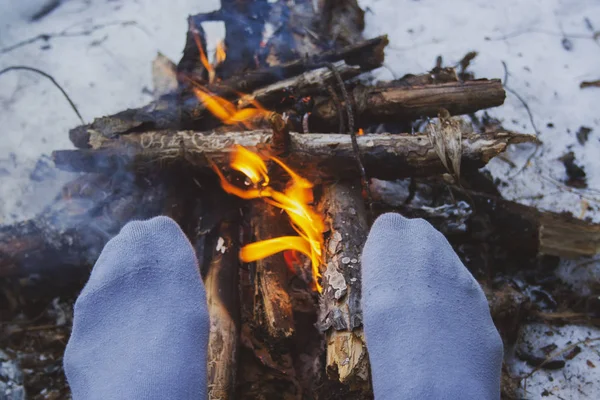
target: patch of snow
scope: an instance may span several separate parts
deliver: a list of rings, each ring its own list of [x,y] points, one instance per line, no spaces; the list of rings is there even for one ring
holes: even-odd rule
[[[366,10],[366,36],[371,37],[388,33],[391,42],[386,51],[386,68],[379,69],[375,75],[380,79],[392,79],[408,73],[420,73],[432,69],[437,56],[443,56],[444,65],[456,65],[466,53],[473,50],[480,53],[469,68],[478,77],[506,79],[503,61],[507,67],[507,86],[511,89],[503,106],[490,110],[489,114],[500,119],[507,129],[529,133],[538,133],[543,144],[529,166],[519,173],[534,150],[533,145],[512,146],[505,155],[518,167],[514,168],[502,160],[493,160],[488,167],[494,176],[502,181],[500,188],[506,198],[553,211],[568,211],[600,222],[600,114],[597,106],[600,101],[600,88],[579,89],[580,81],[600,79],[600,38],[594,39],[594,30],[600,31],[600,2],[593,0],[510,0],[499,2],[484,0],[460,0],[443,2],[430,0],[359,0],[359,4]],[[577,162],[587,173],[588,189],[578,190],[562,185],[566,178],[565,168],[558,158],[573,150]],[[593,128],[586,145],[579,144],[575,135],[581,126]],[[524,106],[514,93],[519,95],[529,105],[535,128]]]
[[[570,360],[566,360],[565,368],[554,370],[540,369],[526,379],[526,389],[525,398],[532,399],[555,399],[598,398],[598,385],[600,381],[600,341],[583,342],[587,340],[600,338],[600,329],[584,326],[573,326],[555,327],[543,324],[531,324],[524,327],[520,334],[521,345],[530,348],[532,352],[538,351],[543,347],[551,345],[556,346],[556,350],[551,351],[550,354],[557,354],[571,346],[577,344],[581,351]],[[515,377],[524,377],[532,372],[534,368],[510,353],[507,359],[511,375]],[[568,349],[561,357],[569,353]]]
[[[186,19],[189,14],[211,11],[219,7],[219,0],[206,0],[202,1],[182,0],[97,1],[77,0],[62,1],[58,8],[40,20],[31,23],[30,18],[47,0],[0,1],[0,70],[13,65],[23,65],[37,68],[53,76],[74,101],[86,122],[91,122],[93,118],[144,105],[152,100],[151,63],[158,51],[176,62],[181,58],[187,26]],[[29,178],[41,154],[49,155],[53,150],[73,148],[68,136],[68,130],[81,123],[60,92],[45,78],[29,71],[10,71],[0,76],[0,126],[3,130],[0,145],[0,223],[8,223],[35,216],[73,175],[60,173],[45,185]],[[208,36],[216,41],[222,34],[220,24],[210,24],[206,29]],[[51,35],[48,40],[38,40],[10,49],[17,44],[40,35]]]

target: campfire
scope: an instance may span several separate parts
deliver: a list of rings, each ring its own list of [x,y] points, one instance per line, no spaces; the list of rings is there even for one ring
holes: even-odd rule
[[[503,199],[481,168],[513,144],[537,142],[536,136],[504,130],[499,122],[473,113],[503,104],[506,92],[498,79],[474,79],[467,69],[473,54],[466,55],[458,70],[438,63],[431,71],[374,84],[368,72],[383,66],[386,36],[363,39],[364,14],[355,1],[320,1],[314,9],[311,1],[282,2],[224,1],[222,10],[189,17],[183,58],[159,71],[171,89],[146,106],[102,117],[68,132],[76,149],[53,152],[56,167],[80,173],[37,219],[0,228],[0,276],[9,281],[34,275],[39,278],[16,290],[23,303],[41,302],[45,297],[78,290],[106,242],[129,220],[167,214],[178,222],[196,249],[207,293],[211,322],[208,365],[210,398],[328,398],[372,398],[370,373],[361,315],[361,251],[371,223],[380,213],[392,211],[427,219],[446,235],[487,293],[495,322],[507,342],[514,342],[519,325],[524,318],[552,318],[539,312],[505,277],[520,268],[535,270],[551,258],[597,254],[600,240],[599,227],[563,214],[548,213]],[[209,60],[203,22],[224,21],[226,39],[215,44],[214,62]],[[509,378],[504,384],[505,393],[513,388]],[[570,302],[568,307],[578,311],[581,305]]]

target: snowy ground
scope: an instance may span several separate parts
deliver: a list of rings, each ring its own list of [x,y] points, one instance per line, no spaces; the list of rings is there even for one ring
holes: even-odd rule
[[[432,68],[438,55],[442,55],[445,65],[455,64],[470,50],[480,52],[470,68],[479,77],[508,79],[507,85],[511,90],[504,105],[489,113],[503,120],[504,127],[523,132],[537,132],[544,143],[528,165],[522,170],[534,149],[530,145],[511,149],[507,154],[508,162],[495,160],[488,168],[504,183],[501,187],[505,197],[554,211],[569,211],[578,216],[600,221],[600,88],[579,89],[580,81],[600,79],[600,38],[594,41],[594,31],[600,30],[600,2],[592,0],[507,0],[500,2],[485,0],[359,0],[360,5],[367,10],[366,36],[388,34],[391,42],[386,54],[386,67],[376,72],[378,79],[389,79],[408,73],[420,73]],[[142,105],[151,100],[151,63],[158,50],[176,62],[182,52],[186,15],[218,8],[219,0],[63,0],[58,8],[36,22],[28,21],[46,0],[0,0],[0,69],[13,65],[33,66],[51,74],[73,98],[87,123],[95,117]],[[30,72],[10,71],[0,77],[0,180],[0,224],[33,216],[69,176],[61,173],[44,184],[29,178],[39,157],[59,148],[71,148],[66,131],[80,122],[56,88],[47,80]],[[585,396],[600,398],[600,359],[594,342],[583,346],[586,352],[572,360],[550,381],[547,372],[538,372],[529,379],[527,398],[571,398]],[[558,158],[570,151],[574,152],[577,162],[587,173],[588,189],[579,190],[565,186],[565,168]],[[599,336],[599,332],[588,328],[553,328],[561,339],[559,346],[591,336]],[[593,263],[577,270],[577,285],[599,280],[600,266]],[[214,45],[223,29],[217,23],[206,27],[209,45]],[[593,129],[584,145],[578,142],[576,134],[582,126]],[[564,263],[560,275],[571,280],[576,262]],[[513,371],[518,374],[528,369],[521,361],[515,361]],[[20,46],[13,45],[49,33],[49,39],[39,39]],[[538,335],[533,327],[528,335],[534,340]],[[530,116],[518,96],[528,104]],[[566,379],[578,375],[583,379]]]

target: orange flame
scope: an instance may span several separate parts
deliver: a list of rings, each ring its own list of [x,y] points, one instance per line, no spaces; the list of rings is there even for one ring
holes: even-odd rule
[[[232,103],[200,86],[195,86],[193,90],[198,99],[202,102],[211,113],[226,125],[242,124],[248,129],[252,129],[254,126],[253,122],[259,119],[264,118],[271,114],[268,110],[264,109],[257,101],[252,102],[255,108],[247,108],[239,109]]]
[[[364,135],[364,131],[363,128],[359,128],[359,129],[357,133],[358,136],[360,136]]]
[[[208,73],[209,79],[209,83],[213,83],[216,78],[216,72],[215,68],[226,60],[226,52],[225,45],[223,41],[218,41],[215,51],[215,59],[213,64],[210,63],[206,55],[200,39],[198,31],[196,29],[192,29],[192,33],[194,40],[199,52],[201,64],[202,63]]]
[[[192,29],[192,34],[197,47],[199,51],[200,59],[200,60],[202,64],[208,72],[210,78],[211,74],[213,77],[215,74],[213,66],[209,63],[208,58],[207,58],[202,45],[198,32],[196,29]]]
[[[220,64],[226,60],[226,49],[224,41],[219,41],[217,44],[215,51],[215,66]]]
[[[266,164],[258,155],[240,146],[236,146],[233,151],[230,164],[232,168],[243,173],[253,184],[252,188],[244,190],[228,182],[221,171],[214,164],[213,167],[221,182],[222,187],[226,192],[245,199],[261,198],[268,203],[282,209],[288,214],[293,228],[298,232],[299,236],[286,236],[265,240],[247,245],[240,250],[240,259],[245,262],[252,262],[286,250],[295,250],[307,256],[311,260],[314,283],[317,290],[321,292],[322,288],[318,282],[321,275],[319,269],[323,259],[323,238],[324,224],[319,214],[308,205],[313,201],[312,184],[292,170],[279,159],[271,155],[270,159],[279,165],[291,178],[290,184],[282,193],[270,187]]]

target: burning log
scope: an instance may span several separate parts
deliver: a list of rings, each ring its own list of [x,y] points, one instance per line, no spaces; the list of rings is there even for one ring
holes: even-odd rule
[[[255,307],[255,315],[266,327],[271,337],[279,340],[291,337],[294,333],[294,320],[288,285],[289,279],[285,261],[282,253],[278,253],[256,261],[256,287],[255,292],[260,302],[260,307]],[[251,220],[252,230],[257,241],[265,240],[285,234],[283,229],[284,219],[284,214],[280,213],[275,207],[262,202],[257,202],[253,207]]]
[[[228,165],[231,149],[234,143],[255,150],[267,149],[273,138],[273,131],[254,131],[221,133],[182,131],[176,132],[163,131],[124,135],[110,141],[98,135],[93,135],[90,142],[96,150],[63,150],[53,152],[54,163],[60,168],[72,171],[108,171],[123,163],[128,163],[137,168],[157,163],[165,163],[171,160],[185,160],[199,167],[208,167],[208,159],[222,167]],[[369,134],[357,138],[369,176],[384,179],[395,179],[411,176],[427,176],[446,172],[443,164],[432,146],[426,134]],[[289,155],[284,161],[291,166],[304,171],[308,179],[334,179],[357,176],[357,168],[350,136],[341,134],[302,134],[290,132]],[[506,149],[509,144],[536,142],[535,136],[503,131],[480,134],[462,134],[462,164],[465,169],[481,167]]]
[[[369,230],[360,182],[339,182],[324,187],[321,209],[327,220],[329,229],[328,236],[325,244],[326,254],[325,263],[326,269],[323,275],[323,291],[321,296],[318,326],[320,330],[327,333],[327,369],[331,380],[336,378],[343,383],[367,392],[370,388],[369,365],[362,325],[362,312],[360,304],[361,294],[361,252]]]
[[[373,122],[393,122],[408,121],[424,117],[436,117],[440,109],[447,109],[451,115],[469,114],[479,110],[502,105],[505,98],[505,92],[500,80],[494,79],[490,80],[482,79],[463,82],[459,81],[418,85],[405,85],[392,82],[383,86],[371,87],[359,85],[349,93],[359,120]],[[338,115],[338,109],[333,99],[327,98],[316,105],[311,115],[311,120],[316,127],[337,127]]]

